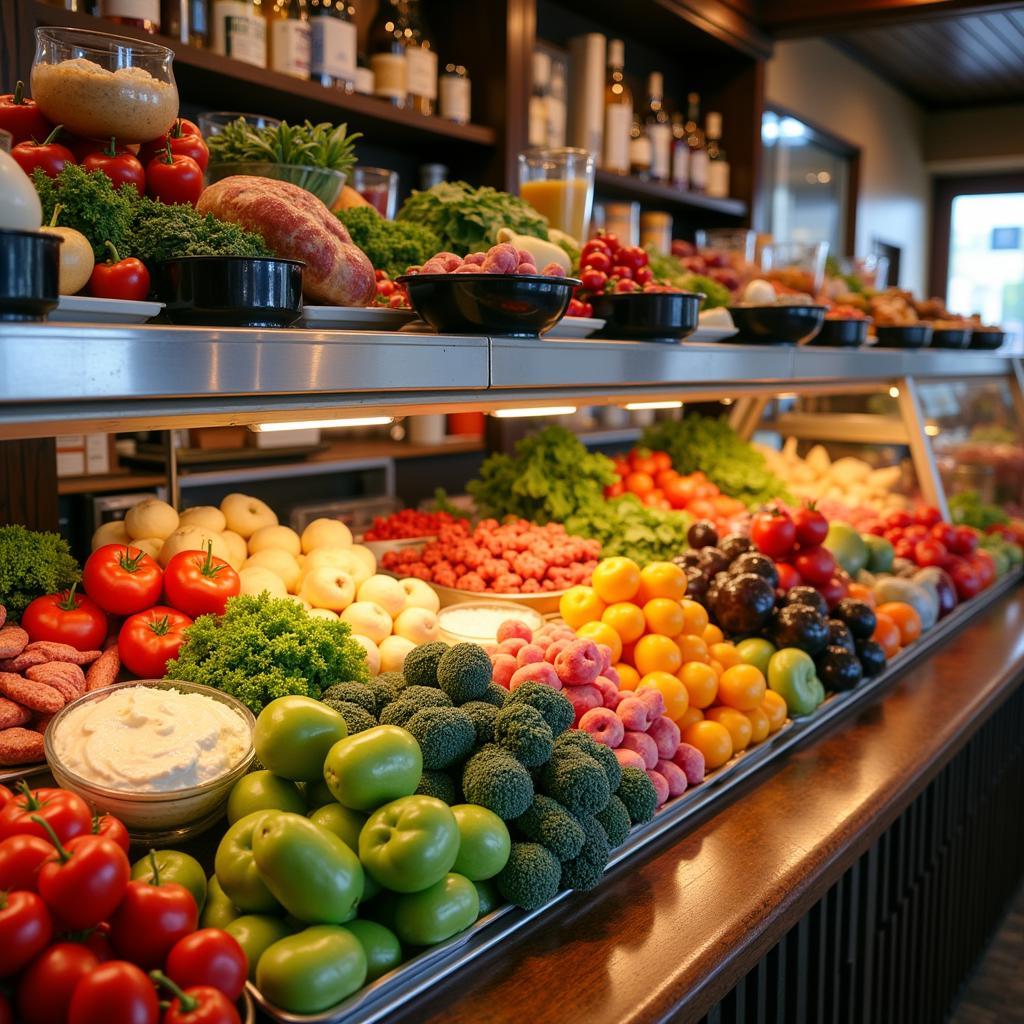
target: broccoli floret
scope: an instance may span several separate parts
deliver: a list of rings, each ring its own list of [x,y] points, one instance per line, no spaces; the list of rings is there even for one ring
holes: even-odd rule
[[[611,848],[615,848],[622,844],[626,839],[631,826],[629,815],[625,805],[617,795],[613,794],[604,810],[598,813],[595,817],[604,830]]]
[[[340,713],[345,721],[349,736],[374,727],[378,724],[374,716],[361,706],[352,702],[336,700],[327,700],[323,702]]]
[[[441,641],[435,641],[415,648],[408,653],[403,668],[403,675],[407,685],[420,685],[432,687],[438,687],[437,669],[442,656],[449,650],[449,646]]]
[[[513,842],[509,858],[505,866],[495,879],[499,891],[506,900],[526,910],[536,910],[557,895],[561,878],[561,865],[557,858],[545,847],[536,843]]]
[[[558,737],[555,744],[555,750],[575,749],[597,760],[604,770],[608,781],[610,792],[615,792],[621,780],[621,766],[612,749],[599,743],[587,732],[580,730],[568,730]]]
[[[458,802],[458,793],[455,781],[447,772],[435,770],[424,770],[416,790],[416,794],[431,796],[441,800],[449,805],[453,805]]]
[[[470,757],[464,767],[462,777],[462,788],[467,801],[488,808],[504,820],[510,820],[524,813],[531,803],[534,795],[533,781],[527,769],[505,749],[495,744],[487,744]]]
[[[404,727],[411,718],[419,711],[429,707],[450,707],[451,703],[448,697],[439,689],[421,686],[414,686],[403,689],[398,699],[389,703],[384,707],[379,716],[380,724],[392,724]]]
[[[448,649],[439,660],[437,667],[437,683],[457,706],[469,701],[483,699],[491,684],[492,668],[490,658],[481,646],[470,643],[459,643]]]
[[[600,883],[610,857],[610,849],[608,837],[598,820],[590,815],[581,815],[578,820],[586,835],[584,843],[578,856],[562,863],[561,888],[584,891],[596,888]]]
[[[554,799],[537,793],[527,811],[514,820],[514,824],[526,839],[539,843],[549,849],[561,862],[579,856],[586,837],[584,829],[572,814]]]
[[[492,705],[500,709],[505,706],[509,698],[509,691],[504,687],[496,683],[490,683],[484,694],[480,699],[484,702]]]
[[[479,904],[478,920],[498,907],[502,901],[499,892],[492,879],[483,881],[474,881],[474,885],[477,889]]]
[[[445,707],[427,707],[419,711],[409,719],[405,726],[416,739],[421,749],[424,769],[444,769],[463,761],[472,751],[476,743],[476,733],[472,719],[459,708]]]
[[[524,704],[502,708],[498,713],[494,729],[495,741],[510,751],[528,768],[541,766],[550,758],[553,746],[552,733],[540,711]]]
[[[622,779],[615,793],[625,806],[632,825],[649,821],[654,815],[657,804],[657,795],[653,785],[645,771],[634,766],[627,766],[622,769]]]
[[[417,685],[406,686],[399,694],[399,700],[412,700],[422,707],[436,707],[440,706],[451,707],[453,702],[444,691],[435,686]]]
[[[561,692],[543,684],[529,681],[519,686],[515,692],[508,695],[508,703],[513,704],[525,704],[538,710],[544,717],[554,737],[558,737],[572,726],[574,719],[574,710],[570,701]]]
[[[499,709],[493,705],[482,701],[472,701],[462,705],[461,709],[469,715],[473,722],[476,732],[476,745],[480,746],[494,741],[494,726]]]
[[[392,680],[386,677],[394,675],[393,672],[370,679],[366,685],[373,695],[375,704],[374,713],[379,717],[384,707],[398,698],[400,688],[395,686]]]
[[[358,705],[375,718],[377,714],[376,698],[373,690],[365,684],[356,682],[344,682],[330,686],[322,695],[320,699],[326,703],[330,700],[350,702]]]
[[[610,794],[607,778],[601,764],[594,758],[576,750],[561,750],[552,756],[551,760],[541,769],[540,788],[544,792],[564,805],[575,815],[598,813],[607,805]]]

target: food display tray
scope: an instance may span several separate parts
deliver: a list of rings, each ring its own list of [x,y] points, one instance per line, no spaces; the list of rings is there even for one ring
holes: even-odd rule
[[[611,870],[660,837],[695,820],[717,800],[785,752],[809,741],[836,719],[888,688],[910,665],[926,656],[973,617],[1017,585],[1024,575],[1020,570],[1006,575],[983,594],[963,604],[921,637],[912,647],[900,652],[880,675],[847,692],[831,696],[808,718],[788,721],[778,733],[708,775],[704,782],[664,805],[650,822],[633,828],[623,844],[614,851],[605,871]],[[291,1014],[268,1003],[253,985],[248,985],[252,997],[266,1016],[283,1024],[369,1024],[386,1019],[399,1008],[445,978],[462,969],[519,930],[574,895],[571,891],[561,893],[539,909],[527,912],[509,905],[500,907],[463,932],[418,955],[335,1006],[315,1015]]]

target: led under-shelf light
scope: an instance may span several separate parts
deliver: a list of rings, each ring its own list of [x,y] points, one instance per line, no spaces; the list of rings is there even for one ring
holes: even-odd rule
[[[290,422],[249,423],[249,431],[261,433],[308,429],[325,429],[355,427],[382,426],[391,424],[395,418],[391,416],[371,416],[367,417],[356,417]]]
[[[683,407],[683,402],[679,400],[666,400],[662,401],[632,402],[625,404],[624,408],[629,411],[678,409]]]
[[[935,424],[926,424],[924,428],[924,432],[931,437],[937,436],[940,432],[940,427]]]
[[[500,419],[534,417],[571,415],[577,411],[576,406],[566,406],[537,407],[529,408],[506,408],[494,410],[490,415]]]
[[[900,394],[899,388],[895,386],[891,386],[889,389],[889,396],[894,399],[899,398]]]

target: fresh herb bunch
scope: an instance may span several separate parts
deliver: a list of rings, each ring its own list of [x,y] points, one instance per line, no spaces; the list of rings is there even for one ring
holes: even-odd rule
[[[14,620],[20,617],[29,603],[37,597],[66,590],[81,579],[80,569],[66,542],[56,533],[31,531],[20,525],[0,526],[0,602],[6,609],[9,620]]]
[[[348,230],[353,242],[367,255],[375,269],[383,270],[393,278],[405,273],[410,266],[422,264],[441,249],[441,240],[433,230],[417,223],[385,220],[372,206],[358,206],[336,213],[339,218]]]
[[[670,560],[687,548],[686,536],[691,520],[684,512],[646,507],[636,495],[628,494],[612,500],[596,503],[581,510],[566,520],[566,529],[571,533],[601,541],[601,557],[627,556],[642,564],[654,561]]]
[[[437,234],[443,247],[459,255],[487,249],[494,244],[499,230],[505,226],[518,233],[548,240],[547,220],[531,206],[519,198],[490,187],[475,188],[463,181],[440,183],[425,191],[413,191],[400,208],[396,219],[417,223],[429,228]]]
[[[342,681],[366,682],[368,675],[364,649],[352,639],[349,624],[311,617],[296,602],[263,594],[231,597],[222,616],[202,615],[187,629],[187,639],[177,659],[167,664],[166,677],[213,686],[237,698],[256,713],[276,697],[295,694],[318,698],[327,687]]]
[[[483,462],[479,479],[470,482],[467,489],[475,501],[478,512],[485,517],[517,516],[539,524],[566,522],[570,516],[604,502],[603,489],[617,479],[612,461],[602,454],[590,452],[574,434],[562,427],[550,426],[517,442],[514,455],[493,454]]]
[[[1009,523],[1010,518],[1003,509],[996,505],[984,502],[977,491],[970,490],[950,495],[948,501],[950,516],[954,523],[967,525],[983,531],[987,530],[992,526]]]
[[[362,133],[348,133],[346,124],[334,126],[327,122],[314,124],[307,119],[300,125],[289,125],[285,120],[275,127],[258,128],[248,123],[243,116],[225,125],[221,132],[207,139],[212,163],[241,162],[267,162],[294,165],[321,167],[349,174],[356,163],[354,141],[362,137]]]
[[[684,475],[700,470],[726,494],[741,500],[750,507],[774,500],[792,501],[784,483],[768,470],[764,457],[736,434],[727,421],[722,418],[688,414],[680,420],[659,422],[645,429],[639,444],[656,451],[665,451],[670,455],[674,469]]]
[[[675,256],[665,254],[652,247],[648,247],[649,265],[656,280],[665,281],[675,287],[684,290],[702,293],[706,296],[701,305],[701,310],[728,306],[731,301],[731,294],[728,288],[709,277],[688,271]]]

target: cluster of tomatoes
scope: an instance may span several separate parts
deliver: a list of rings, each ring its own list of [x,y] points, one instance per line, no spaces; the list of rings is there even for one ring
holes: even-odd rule
[[[19,795],[0,785],[0,976],[11,997],[0,994],[0,1024],[17,1020],[27,1024],[104,1024],[117,1020],[144,1024],[240,1024],[235,1002],[241,996],[248,972],[247,956],[235,938],[220,929],[198,929],[198,908],[193,894],[182,885],[160,879],[154,858],[147,878],[135,878],[128,858],[129,838],[122,821],[109,815],[94,818],[87,804],[75,794],[54,787],[31,790],[23,781]],[[171,999],[161,1011],[160,997],[165,994]]]
[[[375,272],[376,288],[375,305],[396,309],[410,309],[410,304],[407,289],[402,285],[392,280],[386,271],[377,268]]]
[[[739,500],[726,495],[700,471],[683,475],[674,469],[668,453],[635,447],[629,454],[615,459],[614,467],[619,479],[605,489],[605,497],[612,498],[628,493],[636,495],[649,507],[686,511],[696,518],[711,520],[724,532],[736,527],[746,518],[746,506]]]
[[[921,567],[936,567],[948,573],[956,589],[958,600],[964,600],[975,596],[995,581],[997,573],[995,560],[987,551],[979,549],[980,533],[972,527],[964,525],[956,526],[943,521],[937,508],[921,505],[910,512],[892,511],[882,519],[863,524],[864,532],[883,537],[891,543],[896,557],[906,559]]]
[[[163,677],[166,662],[176,657],[185,639],[184,631],[199,614],[222,614],[228,598],[240,593],[240,577],[228,563],[206,551],[181,551],[172,557],[164,569],[149,555],[130,545],[108,544],[92,552],[83,569],[84,594],[73,592],[41,597],[28,606],[21,622],[32,640],[48,640],[71,645],[80,650],[99,650],[111,630],[108,616],[125,617],[117,635],[120,660],[131,672],[142,678]]]
[[[779,574],[779,587],[785,590],[806,584],[819,590],[831,607],[847,594],[848,584],[838,573],[842,573],[834,556],[824,545],[829,529],[828,520],[811,503],[796,510],[792,515],[778,506],[771,506],[756,513],[751,520],[750,538],[757,550],[773,559]]]
[[[385,517],[375,517],[371,526],[363,535],[363,541],[381,541],[436,536],[442,528],[464,520],[444,511],[434,512],[425,512],[412,509],[404,509]]]
[[[614,234],[600,234],[587,241],[582,248],[580,260],[580,273],[581,287],[576,298],[583,303],[588,303],[591,297],[607,293],[654,292],[677,291],[673,288],[655,281],[653,272],[650,266],[648,253],[640,246],[622,245]]]

